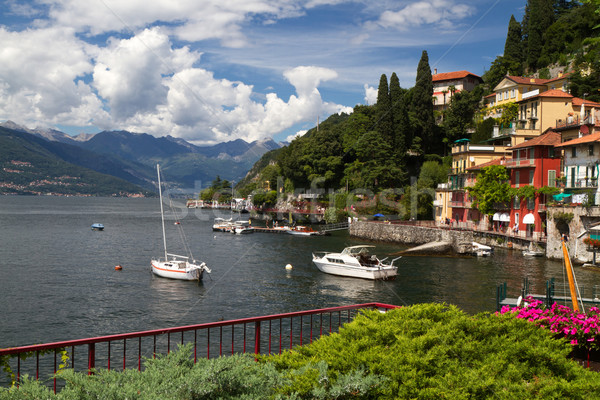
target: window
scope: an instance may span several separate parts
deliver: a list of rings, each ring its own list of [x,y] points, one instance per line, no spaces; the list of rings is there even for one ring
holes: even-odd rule
[[[556,171],[554,170],[548,170],[548,186],[551,187],[556,187]]]
[[[553,147],[549,147],[548,150],[548,157],[550,158],[554,158],[555,156],[554,148]]]
[[[577,154],[576,147],[572,147],[571,156],[572,158],[576,158],[577,156]]]
[[[588,155],[593,156],[594,154],[594,145],[592,144],[588,146]]]
[[[527,201],[527,207],[529,210],[533,210],[535,207],[535,198],[528,198]]]
[[[532,185],[533,185],[534,174],[534,170],[530,170],[529,173],[529,184]]]
[[[515,196],[513,200],[513,209],[520,209],[520,201],[518,196]],[[518,217],[516,220],[518,221]]]
[[[517,188],[519,187],[520,177],[520,171],[515,171],[515,187]]]

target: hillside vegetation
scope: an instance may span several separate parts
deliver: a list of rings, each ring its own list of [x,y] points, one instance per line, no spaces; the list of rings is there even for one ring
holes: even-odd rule
[[[439,182],[443,182],[450,163],[448,157],[450,145],[457,139],[466,138],[478,143],[491,137],[493,126],[507,124],[507,119],[483,119],[482,98],[490,92],[506,74],[550,78],[550,71],[571,71],[570,90],[574,96],[586,95],[586,99],[600,101],[600,2],[595,0],[582,3],[573,1],[529,0],[521,24],[513,16],[509,22],[504,54],[495,60],[483,77],[484,83],[471,92],[453,92],[449,108],[440,114],[434,113],[432,100],[433,88],[427,52],[423,51],[417,70],[415,85],[409,89],[402,88],[396,74],[392,73],[389,81],[385,74],[380,77],[377,104],[368,106],[358,104],[351,115],[334,115],[303,136],[295,139],[289,146],[267,154],[253,168],[247,177],[235,187],[243,194],[259,193],[267,187],[273,189],[279,187],[286,193],[302,192],[307,189],[323,188],[336,191],[362,193],[366,191],[376,194],[394,187],[395,200],[402,198],[401,207],[386,210],[409,219],[409,214],[401,211],[417,208],[418,219],[430,219],[433,190]]]

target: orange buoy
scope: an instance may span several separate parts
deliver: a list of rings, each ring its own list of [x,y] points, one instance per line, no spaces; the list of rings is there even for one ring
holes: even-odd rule
[[[114,269],[117,271],[118,271],[122,270],[122,266],[120,265],[116,265]]]

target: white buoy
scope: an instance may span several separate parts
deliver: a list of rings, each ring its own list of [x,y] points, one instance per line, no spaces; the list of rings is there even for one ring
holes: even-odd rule
[[[286,270],[291,270],[293,268],[291,264],[287,264],[285,267]]]

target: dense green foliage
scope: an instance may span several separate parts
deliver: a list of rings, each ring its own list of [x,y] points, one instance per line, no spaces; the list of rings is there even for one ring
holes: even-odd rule
[[[471,398],[528,399],[595,399],[600,388],[600,375],[585,369],[568,358],[572,346],[552,332],[511,313],[469,315],[455,307],[442,304],[421,304],[381,313],[375,310],[365,312],[341,328],[339,333],[322,337],[308,345],[298,347],[281,355],[261,356],[258,363],[249,354],[192,362],[190,345],[164,356],[145,360],[143,372],[132,369],[123,372],[99,370],[93,375],[64,370],[56,376],[67,385],[56,396],[43,384],[26,379],[18,388],[0,389],[0,399],[124,399],[256,399],[260,398],[319,399],[345,399],[349,398],[380,399],[467,399]]]
[[[499,203],[504,203],[510,201],[510,185],[508,172],[504,166],[496,165],[485,167],[479,175],[478,173],[476,184],[468,189],[469,194],[474,198],[473,207],[478,209],[482,214],[493,215],[496,210],[495,206]]]
[[[452,306],[437,304],[428,304],[402,308],[383,314],[376,311],[368,312],[343,328],[339,334],[322,338],[310,345],[298,348],[291,352],[269,358],[279,369],[297,371],[316,360],[326,361],[331,370],[344,375],[360,367],[376,376],[388,379],[375,388],[371,398],[386,399],[438,398],[443,399],[492,398],[508,399],[559,398],[583,399],[589,396],[596,397],[596,392],[600,387],[600,378],[596,373],[585,370],[567,358],[571,347],[567,342],[555,339],[549,331],[541,329],[525,320],[518,320],[511,316],[482,314],[472,317]],[[285,393],[296,393],[311,399],[311,388],[319,384],[317,375],[307,373],[302,376],[290,375],[292,384],[284,388]]]

